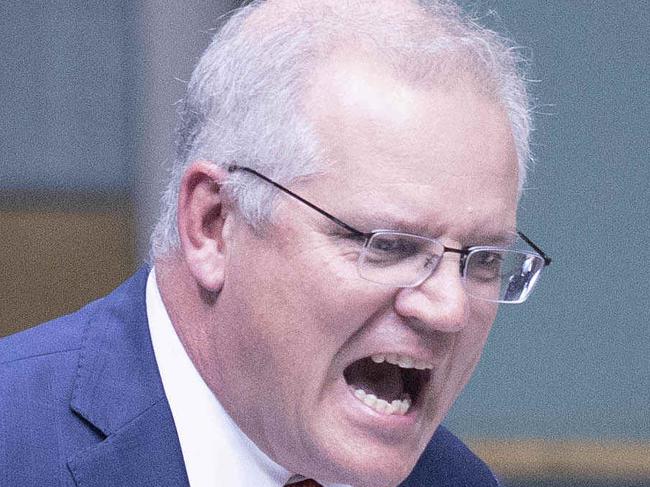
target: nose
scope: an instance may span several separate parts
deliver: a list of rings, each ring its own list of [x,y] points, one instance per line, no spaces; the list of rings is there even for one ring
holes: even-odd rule
[[[462,330],[467,324],[469,312],[468,297],[458,269],[458,258],[448,258],[441,261],[433,273],[423,283],[416,287],[400,289],[395,298],[394,308],[397,313],[404,317],[419,321],[428,327],[437,331],[454,332]]]

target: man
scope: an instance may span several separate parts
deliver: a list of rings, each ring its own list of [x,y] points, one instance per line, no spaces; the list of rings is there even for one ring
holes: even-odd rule
[[[521,233],[525,250],[516,250],[516,208],[528,155],[529,120],[526,93],[511,50],[494,34],[463,18],[457,7],[443,2],[271,0],[251,4],[232,17],[200,60],[189,85],[179,132],[178,155],[152,244],[153,268],[142,270],[113,293],[78,312],[4,341],[0,346],[1,485],[158,485],[233,485],[278,486],[308,478],[322,485],[384,486],[407,485],[497,485],[489,469],[440,424],[477,363],[500,302],[523,302],[549,259]]]

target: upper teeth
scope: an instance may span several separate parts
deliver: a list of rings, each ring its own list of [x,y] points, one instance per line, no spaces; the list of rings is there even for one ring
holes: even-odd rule
[[[377,354],[371,356],[372,361],[376,363],[381,363],[385,361],[391,364],[396,365],[402,368],[410,369],[414,368],[419,370],[432,369],[432,365],[423,361],[414,358],[409,356],[393,353],[389,353],[387,354]]]

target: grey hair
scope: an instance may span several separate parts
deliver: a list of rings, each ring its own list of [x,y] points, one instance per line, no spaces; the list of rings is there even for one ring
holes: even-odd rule
[[[234,13],[216,35],[193,72],[180,112],[175,158],[168,187],[163,196],[161,214],[151,239],[151,258],[155,259],[178,247],[180,242],[176,221],[180,182],[187,167],[194,161],[203,159],[224,168],[232,162],[255,169],[273,179],[284,183],[323,171],[326,158],[303,102],[312,71],[335,50],[354,45],[355,51],[377,58],[399,78],[413,84],[454,83],[462,76],[469,76],[486,93],[502,104],[510,121],[519,163],[519,187],[522,188],[530,159],[529,140],[531,129],[530,102],[518,52],[508,40],[476,23],[455,4],[446,0],[407,0],[402,4],[413,8],[390,8],[391,3],[368,0],[342,0],[305,3],[297,0],[290,12],[276,17],[273,25],[256,25],[253,33],[250,23],[266,2],[256,0]],[[225,189],[248,223],[255,229],[269,220],[276,191],[269,185],[241,173],[232,173]]]

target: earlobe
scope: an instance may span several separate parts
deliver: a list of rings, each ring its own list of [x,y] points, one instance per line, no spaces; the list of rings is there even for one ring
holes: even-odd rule
[[[217,292],[222,288],[224,282],[228,232],[226,223],[230,215],[223,190],[223,184],[227,177],[227,172],[206,161],[196,161],[186,171],[181,182],[178,205],[178,227],[183,256],[190,271],[201,287],[208,291]]]

